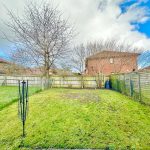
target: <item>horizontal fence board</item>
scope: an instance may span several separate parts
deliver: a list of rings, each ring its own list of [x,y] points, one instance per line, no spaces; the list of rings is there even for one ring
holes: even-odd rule
[[[120,92],[130,96],[134,98],[135,100],[140,101],[146,104],[150,105],[150,72],[142,72],[142,73],[137,72],[135,73],[124,74],[111,75],[112,88]]]
[[[49,80],[49,83],[51,87],[59,87],[82,88],[99,88],[103,86],[105,82],[105,76],[101,74],[98,76],[64,76],[66,77],[60,76],[51,76]],[[46,86],[46,82],[47,80],[45,78],[32,76],[10,76],[0,75],[0,85],[15,86],[19,85],[18,84],[18,80],[28,80],[29,84],[29,86],[41,86],[41,88],[45,86]],[[100,84],[101,82],[101,86]]]

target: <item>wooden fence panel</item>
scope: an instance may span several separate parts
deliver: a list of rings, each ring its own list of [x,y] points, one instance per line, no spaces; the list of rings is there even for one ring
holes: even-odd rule
[[[103,84],[104,86],[105,79],[104,75],[101,75],[97,76],[64,76],[66,77],[60,76],[51,76],[48,82],[49,82],[50,87],[55,87],[72,88],[101,88]],[[46,82],[47,80],[45,78],[32,76],[8,76],[0,75],[0,85],[15,86],[19,85],[18,84],[18,80],[28,80],[30,86],[37,86],[46,87]]]
[[[124,74],[119,74],[113,75],[111,76],[112,82],[113,83],[112,86],[113,89],[120,92],[132,97],[136,100],[146,104],[150,105],[150,73],[146,72],[132,72],[134,73]],[[119,87],[118,85],[119,83]]]

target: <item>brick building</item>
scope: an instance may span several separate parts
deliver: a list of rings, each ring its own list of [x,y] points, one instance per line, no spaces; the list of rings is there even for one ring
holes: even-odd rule
[[[122,52],[114,51],[102,51],[98,53],[95,53],[97,54],[91,56],[86,59],[85,73],[89,75],[95,75],[99,73],[103,73],[105,75],[109,75],[115,73],[126,73],[130,72],[135,71],[138,69],[137,60],[138,55],[139,57],[139,53]]]

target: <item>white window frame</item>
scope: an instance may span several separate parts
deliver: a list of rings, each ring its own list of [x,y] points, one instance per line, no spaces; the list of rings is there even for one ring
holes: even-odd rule
[[[114,59],[112,58],[109,59],[110,64],[113,64],[114,63]]]

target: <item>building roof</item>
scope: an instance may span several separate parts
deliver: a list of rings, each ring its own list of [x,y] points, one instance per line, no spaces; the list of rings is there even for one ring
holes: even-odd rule
[[[94,59],[105,58],[116,57],[120,57],[133,56],[131,55],[136,56],[140,55],[140,53],[129,52],[126,52],[112,51],[105,50],[100,52],[99,52],[91,56],[87,57],[87,59]]]
[[[0,63],[9,63],[9,62],[1,58],[0,59]]]
[[[139,70],[142,71],[146,71],[144,70],[149,71],[150,71],[150,66],[148,66]]]

